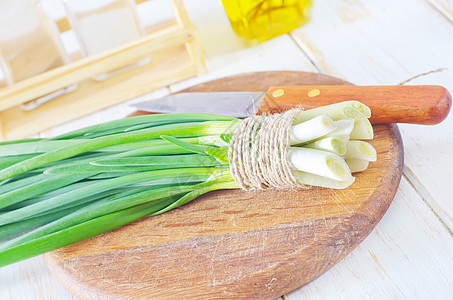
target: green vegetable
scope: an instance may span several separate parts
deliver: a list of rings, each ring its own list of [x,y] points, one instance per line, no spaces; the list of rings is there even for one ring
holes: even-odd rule
[[[185,204],[201,195],[214,190],[240,188],[229,173],[228,144],[241,121],[230,117],[208,114],[162,114],[133,117],[101,124],[77,130],[49,139],[32,139],[0,143],[0,267],[5,265],[53,250],[111,230],[141,218],[160,214]],[[372,154],[371,144],[347,143],[355,152],[348,156],[346,145],[337,137],[328,137],[342,126],[340,120],[349,119],[347,131],[341,130],[348,140],[355,120],[369,117],[369,110],[359,102],[351,101],[322,108],[305,111],[296,117],[295,125],[291,130],[290,144],[300,146],[291,148],[287,158],[296,176],[302,184],[344,189],[354,181],[344,157],[351,163],[356,159],[363,159],[356,152],[364,147]],[[370,136],[370,127],[367,122],[356,121],[357,126],[354,136]],[[365,157],[366,162],[374,160],[373,155]]]

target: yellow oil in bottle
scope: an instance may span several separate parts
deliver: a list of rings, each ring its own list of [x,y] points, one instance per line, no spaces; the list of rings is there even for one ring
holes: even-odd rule
[[[312,4],[312,0],[222,0],[223,5],[232,27],[236,34],[246,40],[248,44],[252,44],[262,42],[282,34],[287,33],[307,22],[309,18],[308,11]]]

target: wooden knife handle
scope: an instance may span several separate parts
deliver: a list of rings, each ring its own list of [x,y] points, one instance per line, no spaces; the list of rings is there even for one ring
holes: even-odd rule
[[[331,86],[277,86],[269,88],[265,96],[258,106],[257,114],[268,113],[277,113],[294,107],[301,106],[307,109],[348,100],[357,100],[370,107],[372,114],[370,120],[372,124],[395,123],[402,123],[423,124],[428,125],[437,124],[444,120],[448,114],[451,106],[451,95],[443,86],[365,86],[343,85],[333,85]]]

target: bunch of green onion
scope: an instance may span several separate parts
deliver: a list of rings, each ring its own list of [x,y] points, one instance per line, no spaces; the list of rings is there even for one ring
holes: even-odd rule
[[[241,121],[235,118],[209,114],[162,114],[138,116],[109,122],[77,130],[50,139],[29,139],[0,143],[0,267],[68,245],[111,230],[146,216],[154,216],[185,204],[199,196],[213,190],[240,188],[229,173],[228,143]],[[369,161],[376,161],[376,153],[372,145],[360,140],[373,138],[373,130],[368,120],[370,109],[357,101],[349,101],[301,112],[296,118],[291,131],[288,161],[301,184],[333,188],[345,188],[355,180],[350,173],[365,170]]]

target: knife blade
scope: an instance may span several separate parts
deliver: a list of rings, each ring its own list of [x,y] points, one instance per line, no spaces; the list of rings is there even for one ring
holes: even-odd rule
[[[247,117],[256,113],[256,108],[265,95],[265,92],[193,92],[189,93],[182,93],[172,94],[159,99],[155,99],[130,105],[140,110],[158,113],[210,113],[231,116],[241,118]]]
[[[220,92],[193,92],[172,94],[168,96],[131,105],[140,110],[158,113],[212,113],[243,118],[254,114],[273,113],[281,112],[291,108],[301,106],[305,109],[310,109],[316,107],[349,100],[357,100],[370,107],[372,114],[370,120],[373,124],[394,123],[406,123],[432,125],[440,123],[448,115],[451,105],[451,95],[444,87],[432,85],[404,86],[364,86],[342,85],[333,85],[329,86],[279,86],[271,87],[265,92],[230,91]]]

